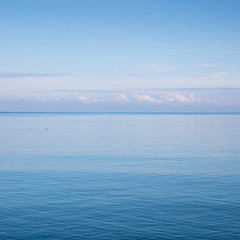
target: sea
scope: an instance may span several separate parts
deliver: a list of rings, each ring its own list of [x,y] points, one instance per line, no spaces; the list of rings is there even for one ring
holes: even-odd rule
[[[0,113],[0,240],[83,240],[87,239],[106,240],[235,240],[240,239],[240,114],[166,113]]]

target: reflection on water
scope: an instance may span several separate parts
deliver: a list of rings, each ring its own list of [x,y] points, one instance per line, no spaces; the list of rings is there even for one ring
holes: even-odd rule
[[[240,212],[240,179],[239,175],[240,165],[240,115],[173,115],[119,114],[0,114],[0,203],[0,239],[217,239],[240,239]]]

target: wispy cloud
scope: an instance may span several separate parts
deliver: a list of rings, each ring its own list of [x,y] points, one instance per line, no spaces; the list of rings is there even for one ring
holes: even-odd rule
[[[131,79],[135,79],[141,75],[142,74],[136,73],[129,73],[128,75],[127,73],[127,78],[131,80]]]
[[[230,92],[235,91],[233,92],[239,91],[240,93],[240,88],[229,88],[229,87],[207,88],[201,87],[203,88],[145,88],[131,89],[131,91],[136,91],[153,92]]]
[[[65,76],[67,75],[61,74],[45,73],[22,73],[10,72],[8,73],[0,73],[0,78],[22,78],[33,77],[31,78],[40,77],[52,77]]]
[[[72,93],[76,92],[75,93],[79,92],[80,94],[80,92],[83,93],[119,93],[126,92],[128,91],[113,90],[109,89],[111,90],[103,90],[99,89],[101,90],[89,89],[55,89],[51,91],[58,92],[67,92],[65,93],[70,92],[68,93],[74,92]]]

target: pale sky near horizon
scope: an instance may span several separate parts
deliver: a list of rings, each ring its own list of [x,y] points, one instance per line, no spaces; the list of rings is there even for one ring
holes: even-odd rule
[[[160,111],[240,111],[240,0],[203,0],[199,1],[189,0],[80,0],[0,0],[0,111]]]

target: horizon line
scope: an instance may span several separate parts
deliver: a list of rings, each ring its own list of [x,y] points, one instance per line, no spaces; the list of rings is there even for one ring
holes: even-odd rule
[[[173,114],[171,115],[177,114],[202,115],[206,114],[213,115],[240,115],[240,112],[201,112],[111,112],[88,112],[55,112],[51,111],[39,112],[20,112],[10,111],[12,112],[3,111],[5,112],[0,112],[0,114],[157,114]]]

